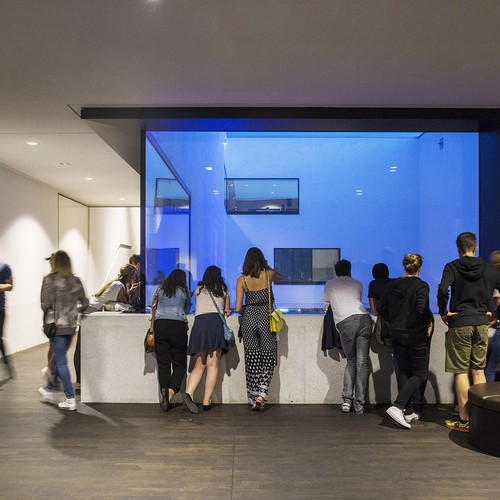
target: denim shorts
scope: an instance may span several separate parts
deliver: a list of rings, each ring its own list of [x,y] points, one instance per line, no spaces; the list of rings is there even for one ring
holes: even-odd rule
[[[446,361],[445,368],[446,372],[458,374],[463,373],[469,373],[470,369],[481,370],[485,368],[488,342],[488,325],[480,325],[478,326],[467,326],[452,328],[449,329],[446,339]]]

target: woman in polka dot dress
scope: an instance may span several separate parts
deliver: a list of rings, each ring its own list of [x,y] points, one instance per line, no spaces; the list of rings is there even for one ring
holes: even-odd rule
[[[270,331],[270,320],[268,284],[281,281],[281,275],[269,267],[260,248],[253,247],[248,250],[244,262],[242,276],[238,278],[236,285],[236,311],[243,315],[241,326],[243,338],[245,361],[246,380],[248,401],[254,411],[261,411],[267,400],[270,383],[276,363],[276,335]],[[243,314],[243,299],[245,295],[245,310]],[[272,288],[270,288],[272,302]]]

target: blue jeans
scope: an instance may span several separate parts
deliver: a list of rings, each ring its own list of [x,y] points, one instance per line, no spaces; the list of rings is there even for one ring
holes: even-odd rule
[[[342,397],[344,402],[350,403],[354,406],[354,410],[359,412],[363,410],[365,403],[368,382],[369,370],[369,352],[372,333],[372,322],[370,316],[366,314],[359,314],[350,316],[337,324],[337,328],[339,332],[343,351],[346,355],[347,363],[344,375],[344,379]]]
[[[57,377],[59,377],[63,385],[66,398],[70,399],[76,397],[71,383],[71,379],[67,361],[67,352],[72,340],[73,335],[62,335],[60,336],[56,336],[50,340],[53,354],[55,358],[55,362],[56,368],[52,378],[47,385],[47,389],[52,390],[56,389]]]
[[[485,372],[486,382],[495,382],[497,371],[498,366],[500,363],[500,328],[489,341],[488,350],[488,357]]]

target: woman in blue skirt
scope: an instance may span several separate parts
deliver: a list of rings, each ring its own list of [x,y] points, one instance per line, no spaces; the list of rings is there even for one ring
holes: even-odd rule
[[[198,413],[198,408],[193,400],[195,392],[206,370],[205,389],[203,399],[203,410],[211,410],[211,400],[217,381],[220,360],[223,352],[227,350],[227,345],[223,333],[223,324],[217,309],[226,316],[231,315],[229,292],[221,274],[221,269],[216,266],[209,266],[204,273],[203,280],[199,283],[194,295],[196,299],[195,319],[189,341],[188,354],[195,357],[194,367],[190,374],[187,384],[186,392],[182,396],[187,409],[192,413]]]

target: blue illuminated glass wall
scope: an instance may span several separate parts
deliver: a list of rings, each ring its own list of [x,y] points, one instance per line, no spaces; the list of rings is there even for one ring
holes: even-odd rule
[[[478,133],[438,133],[434,132],[403,134],[366,133],[309,133],[148,132],[162,152],[160,156],[150,146],[146,145],[146,248],[180,248],[181,262],[192,274],[193,284],[200,280],[206,267],[213,264],[220,266],[234,298],[234,288],[247,249],[252,246],[260,246],[272,266],[273,248],[340,248],[342,257],[352,261],[352,275],[363,282],[365,304],[373,263],[386,262],[393,278],[402,274],[401,260],[405,253],[421,253],[425,259],[421,277],[431,285],[431,303],[434,310],[436,291],[444,264],[456,257],[455,238],[460,231],[478,232]],[[296,215],[227,215],[224,206],[224,177],[283,177],[300,179],[300,213]],[[163,216],[153,211],[155,181],[169,170],[165,158],[190,193],[190,224],[187,235],[181,214],[161,222]],[[274,291],[280,307],[307,308],[322,307],[323,286],[319,285],[279,285]],[[148,295],[153,288],[151,280],[156,270],[147,270]]]

